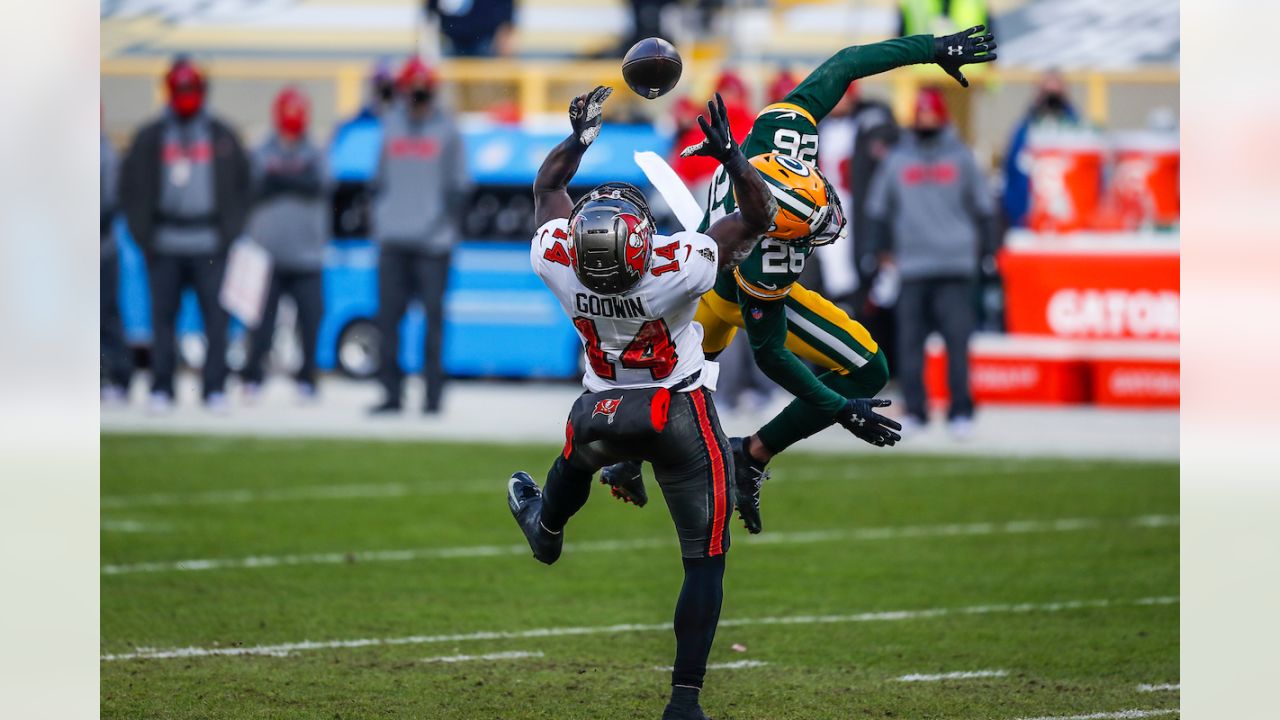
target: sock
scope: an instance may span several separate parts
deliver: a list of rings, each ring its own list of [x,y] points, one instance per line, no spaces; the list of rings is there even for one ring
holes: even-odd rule
[[[541,521],[544,527],[554,533],[561,532],[570,517],[583,507],[589,495],[593,473],[577,467],[562,457],[558,457],[549,470],[543,492],[543,501],[541,515]]]
[[[793,444],[831,426],[836,421],[808,403],[797,399],[792,402],[759,430],[760,439],[772,454],[780,453]],[[867,364],[844,376],[830,370],[817,376],[823,384],[847,398],[870,398],[882,390],[888,381],[887,360],[882,349]]]
[[[700,688],[684,686],[673,686],[670,703],[673,707],[680,708],[691,708],[698,707],[699,703]]]
[[[675,611],[674,627],[676,638],[676,654],[672,677],[672,685],[685,687],[673,687],[672,703],[677,701],[676,691],[701,688],[720,613],[723,595],[723,577],[725,569],[725,554],[707,558],[684,558],[684,580]],[[697,701],[695,689],[693,703]]]

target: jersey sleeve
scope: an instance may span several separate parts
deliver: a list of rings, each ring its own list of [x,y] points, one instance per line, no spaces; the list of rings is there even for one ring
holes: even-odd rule
[[[533,270],[545,282],[550,283],[553,278],[567,270],[571,270],[571,262],[569,253],[568,222],[566,218],[558,218],[546,222],[537,230],[532,239],[530,251],[530,259]]]
[[[804,111],[814,123],[821,122],[839,101],[852,81],[907,65],[928,63],[933,61],[934,41],[932,35],[914,35],[863,45],[847,47],[837,52],[821,64],[793,89],[780,104],[793,106]]]
[[[718,266],[718,246],[712,238],[701,232],[684,231],[674,234],[673,239],[680,242],[679,251],[683,265],[682,277],[691,297],[699,297],[711,289],[716,281]]]

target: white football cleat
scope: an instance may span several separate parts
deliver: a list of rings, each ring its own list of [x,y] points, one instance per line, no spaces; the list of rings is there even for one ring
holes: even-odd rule
[[[148,414],[153,415],[166,415],[170,413],[174,410],[174,400],[170,394],[162,392],[152,392],[148,398],[146,409]]]
[[[957,417],[950,420],[948,424],[948,430],[953,439],[957,441],[965,441],[970,439],[973,435],[975,427],[972,417]]]

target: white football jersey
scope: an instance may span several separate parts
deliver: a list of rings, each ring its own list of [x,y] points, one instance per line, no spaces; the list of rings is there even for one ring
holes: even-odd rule
[[[702,351],[703,327],[693,320],[700,296],[713,287],[719,262],[716,242],[703,233],[684,231],[671,236],[655,235],[652,240],[650,266],[644,277],[628,292],[613,296],[595,294],[583,285],[571,267],[567,218],[549,220],[534,235],[531,248],[531,263],[536,273],[554,293],[582,339],[586,359],[583,383],[588,391],[597,392],[616,388],[671,387],[699,371],[699,377],[684,389],[691,389],[705,385],[714,389],[716,364],[706,362]]]

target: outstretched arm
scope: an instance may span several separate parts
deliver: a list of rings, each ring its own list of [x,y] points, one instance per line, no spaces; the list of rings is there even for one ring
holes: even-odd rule
[[[717,243],[720,268],[735,265],[748,254],[762,235],[770,228],[778,207],[762,177],[749,163],[732,135],[723,99],[717,92],[714,102],[708,102],[709,121],[700,115],[698,121],[706,140],[682,150],[681,156],[701,155],[712,157],[723,165],[732,184],[738,207],[737,211],[719,220],[707,230],[707,234]]]
[[[821,121],[839,101],[852,81],[903,66],[935,62],[965,87],[969,85],[959,69],[962,65],[996,60],[994,37],[981,25],[950,36],[917,35],[892,39],[866,45],[846,47],[830,57],[804,79],[783,101],[801,107],[812,115],[815,124]]]
[[[612,88],[598,85],[594,90],[574,98],[570,103],[569,114],[573,132],[547,155],[536,176],[533,188],[535,212],[535,225],[540,226],[553,219],[568,217],[572,210],[573,204],[566,188],[578,169],[583,154],[600,132],[602,105],[612,92]]]

